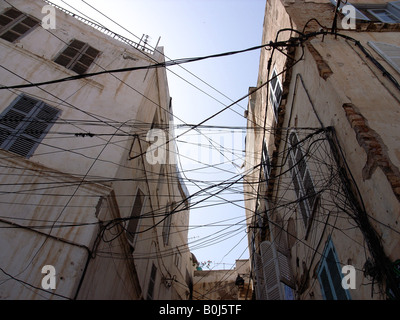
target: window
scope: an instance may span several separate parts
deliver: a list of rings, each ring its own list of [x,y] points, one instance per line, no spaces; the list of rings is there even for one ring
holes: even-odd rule
[[[180,253],[178,248],[177,247],[178,252],[175,252],[174,262],[177,268],[180,269],[181,267],[181,253]]]
[[[10,42],[14,42],[19,39],[23,36],[27,34],[31,30],[32,30],[39,24],[39,20],[32,17],[28,16],[16,9],[12,8],[7,10],[0,15],[0,38],[1,38]]]
[[[368,9],[368,12],[371,13],[371,14],[382,22],[387,23],[398,23],[400,22],[400,18],[398,17],[388,9]]]
[[[79,74],[82,74],[86,72],[100,52],[87,44],[81,41],[77,40],[73,40],[70,44],[54,61],[70,70],[74,71]]]
[[[305,157],[301,148],[301,144],[299,143],[298,138],[295,132],[292,132],[289,138],[290,148],[288,160],[289,165],[293,183],[296,194],[299,201],[299,205],[305,226],[308,227],[316,198],[316,194],[313,182],[305,160]]]
[[[400,23],[400,1],[392,1],[392,2],[380,4],[354,4],[353,6],[356,12],[356,19],[361,20],[376,22],[393,23]],[[340,9],[350,4],[341,0]],[[332,4],[336,6],[338,0],[330,0]]]
[[[348,291],[342,287],[342,274],[338,258],[331,238],[329,239],[323,253],[323,256],[320,262],[320,265],[318,269],[318,279],[320,283],[322,293],[325,300],[350,300],[350,296]]]
[[[370,46],[389,64],[398,72],[400,73],[400,47],[398,46],[386,43],[375,42],[369,41],[368,44]]]
[[[363,13],[354,6],[353,6],[355,10],[356,14],[356,19],[358,20],[362,20],[369,21],[370,19]],[[349,2],[345,1],[342,0],[339,6],[339,9],[341,9],[345,6],[348,5],[352,5]],[[337,1],[335,0],[330,0],[332,4],[336,7],[337,3]]]
[[[162,233],[164,246],[168,245],[169,243],[169,238],[171,226],[172,216],[172,210],[174,209],[175,205],[175,203],[174,203],[169,206],[169,212],[166,212],[164,220],[163,229]]]
[[[24,95],[20,95],[12,103],[0,116],[0,148],[17,154],[29,158],[43,139],[58,117],[61,111],[48,105],[41,101]]]
[[[293,300],[293,293],[291,287],[295,286],[291,270],[288,256],[281,251],[275,243],[268,241],[264,241],[260,243],[261,262],[261,266],[256,264],[256,268],[260,268],[262,266],[263,275],[258,275],[258,281],[260,281],[264,288],[259,288],[259,295],[261,299],[265,298],[267,300]]]
[[[268,187],[268,180],[270,175],[271,169],[271,164],[266,143],[264,139],[263,143],[262,160],[262,165],[264,173],[264,177],[267,185]]]
[[[270,87],[269,85],[270,91],[270,101],[274,109],[274,111],[276,122],[278,119],[278,113],[281,100],[282,96],[282,86],[278,78],[276,70],[274,68],[270,82]]]
[[[149,282],[148,286],[147,295],[147,300],[153,300],[155,283],[156,282],[157,268],[153,262],[152,267]]]
[[[135,240],[136,236],[137,228],[141,214],[144,204],[144,196],[143,192],[139,189],[138,188],[136,195],[130,218],[128,224],[126,231],[127,236],[128,240],[133,247]]]

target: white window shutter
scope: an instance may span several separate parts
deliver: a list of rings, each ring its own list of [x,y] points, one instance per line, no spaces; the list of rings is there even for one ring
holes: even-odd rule
[[[266,296],[267,300],[283,300],[284,296],[282,288],[280,281],[280,274],[277,255],[275,247],[270,241],[264,241],[260,244],[261,258],[263,265],[263,271],[266,290]]]
[[[272,227],[274,238],[274,240],[278,262],[279,272],[280,272],[279,276],[279,280],[284,283],[288,286],[294,288],[294,280],[293,278],[289,260],[289,248],[287,242],[287,234],[279,224],[275,222],[275,223]]]
[[[254,264],[256,280],[255,286],[256,288],[256,300],[266,300],[267,298],[266,292],[265,281],[263,271],[263,265],[261,257],[258,253],[254,253]]]
[[[400,73],[400,47],[395,45],[386,43],[369,41],[368,44],[371,47],[389,64],[398,72]]]

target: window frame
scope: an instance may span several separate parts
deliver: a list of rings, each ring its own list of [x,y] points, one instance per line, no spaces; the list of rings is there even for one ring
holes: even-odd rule
[[[1,27],[0,28],[0,38],[11,43],[14,43],[19,40],[23,37],[27,35],[35,29],[40,23],[40,21],[36,18],[21,11],[15,8],[6,8],[0,15],[0,16],[4,16],[9,19],[12,19],[9,23]],[[17,17],[13,19],[5,14],[12,10],[13,10],[20,13],[21,14]],[[16,34],[18,35],[18,37],[11,41],[5,38],[4,37],[5,34],[9,33]],[[21,24],[29,29],[25,31],[26,32],[21,33],[15,30],[14,29]],[[23,22],[27,19],[30,19],[37,23],[31,26]]]
[[[356,19],[361,20],[373,22],[394,23],[400,23],[400,1],[391,1],[391,2],[379,4],[361,4],[341,3],[339,8],[341,9],[346,5],[350,5],[354,7],[356,11]],[[383,10],[389,14],[387,15],[391,21],[382,19],[380,15],[376,11],[378,10]],[[337,4],[337,0],[330,0],[335,7]],[[395,17],[398,20],[396,21],[390,18],[390,15]]]
[[[388,8],[390,7],[385,7],[387,8],[375,8],[367,9],[367,11],[377,19],[384,23],[400,23],[400,17],[399,17]],[[376,12],[378,11],[383,11],[381,12]]]
[[[141,189],[138,187],[136,190],[135,199],[134,199],[130,215],[126,225],[126,236],[129,244],[133,247],[134,247],[136,242],[137,236],[137,230],[139,229],[141,220],[140,218],[142,215],[143,211],[145,207],[147,198]],[[138,200],[138,196],[140,196],[142,200],[141,201],[141,208],[136,213],[135,209],[136,209],[138,205],[137,200]]]
[[[269,156],[267,144],[265,140],[263,140],[262,153],[261,157],[263,172],[264,170],[264,177],[266,182],[267,188],[268,186],[268,181],[270,176],[271,170],[271,165],[270,156]]]
[[[372,48],[392,67],[399,73],[400,73],[400,46],[395,45],[388,43],[381,42],[375,41],[367,41],[368,45]],[[385,46],[389,46],[394,48],[398,50],[398,58],[396,55],[396,59],[399,59],[399,63],[398,63],[394,60],[394,56],[390,55],[383,49],[382,50],[382,45]]]
[[[7,131],[6,136],[3,141],[0,141],[0,148],[8,151],[28,159],[32,156],[47,134],[61,114],[61,110],[49,105],[43,101],[29,96],[25,94],[21,94],[13,100],[11,104],[0,114],[0,131]],[[8,120],[6,118],[8,114],[11,118],[11,122],[15,122],[15,119],[20,119],[14,127],[6,124]],[[51,118],[44,118],[42,113],[51,112],[53,113]],[[30,149],[27,144],[24,147],[23,142],[32,142]],[[25,108],[27,103],[32,105],[29,110]],[[22,148],[28,150],[24,152],[18,151]],[[28,100],[22,105],[23,99]]]
[[[331,236],[329,236],[318,267],[317,273],[317,277],[320,284],[321,292],[324,300],[339,300],[339,295],[337,289],[341,290],[340,297],[345,298],[340,300],[351,300],[349,290],[342,287],[342,283],[343,275],[341,271],[340,264],[337,253],[332,240]],[[328,257],[333,257],[334,261],[329,264],[327,263]],[[330,274],[333,272],[337,272],[337,275]],[[341,283],[334,283],[335,279]],[[322,277],[324,271],[325,278]],[[325,288],[327,286],[330,288]],[[329,289],[329,291],[325,289]]]
[[[99,50],[91,46],[87,43],[76,39],[72,39],[68,45],[64,47],[62,51],[55,57],[54,62],[78,74],[85,74],[90,68],[101,53]],[[90,57],[90,64],[84,64],[80,61],[84,56]],[[84,66],[84,71],[78,71],[75,67],[79,64]],[[90,50],[94,50],[97,52],[96,56],[92,56],[87,53]],[[78,48],[73,46],[74,43],[82,43],[82,47]],[[76,51],[73,56],[69,55],[68,51]],[[66,63],[62,62],[61,59],[65,59],[69,62]]]
[[[281,104],[283,89],[282,84],[279,78],[278,72],[277,71],[275,67],[274,66],[272,74],[269,81],[269,99],[272,106],[276,122],[278,121],[280,102]],[[277,95],[277,88],[279,88],[280,93],[278,98]]]
[[[146,300],[153,300],[154,298],[154,290],[157,277],[157,272],[158,270],[156,266],[153,261],[152,266],[152,268],[151,268],[149,280],[147,289]]]
[[[172,215],[173,215],[172,211],[174,207],[177,204],[174,202],[167,206],[168,212],[166,212],[164,219],[162,233],[164,247],[170,244],[169,240],[172,223]]]
[[[300,141],[296,132],[292,130],[289,134],[289,142],[290,148],[288,154],[288,158],[289,170],[292,177],[292,181],[294,185],[297,198],[302,200],[298,204],[300,209],[304,224],[307,231],[308,232],[310,226],[313,218],[313,213],[315,210],[315,206],[317,203],[317,197],[315,189],[315,185],[311,174],[309,169],[303,152],[300,145]],[[310,197],[307,193],[307,189],[305,182],[307,175],[314,191],[314,195],[312,196],[311,201],[309,201]],[[297,142],[294,146],[291,140],[292,135],[295,135]],[[303,175],[301,172],[300,166],[300,162],[305,162],[302,163],[302,167]],[[292,151],[296,149],[296,152]]]

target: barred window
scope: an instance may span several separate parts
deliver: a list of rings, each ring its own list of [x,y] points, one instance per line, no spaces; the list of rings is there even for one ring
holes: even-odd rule
[[[54,61],[70,70],[74,71],[79,74],[82,74],[86,72],[99,54],[101,52],[96,49],[81,41],[77,40],[73,40],[58,56]]]
[[[8,9],[1,14],[0,15],[0,38],[1,38],[10,42],[14,42],[19,39],[23,36],[27,34],[31,30],[32,30],[39,24],[39,20],[35,18],[29,16],[16,9],[12,8]]]
[[[25,95],[21,95],[13,101],[11,105],[0,115],[0,148],[28,158],[32,155],[37,147],[48,132],[61,112],[60,110],[48,105],[42,101],[36,99]]]

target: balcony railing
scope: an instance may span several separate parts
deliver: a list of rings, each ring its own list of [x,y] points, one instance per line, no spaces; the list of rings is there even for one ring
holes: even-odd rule
[[[47,0],[42,0],[46,3],[65,13],[90,26],[108,36],[112,38],[127,44],[141,51],[149,54],[153,54],[154,50],[147,44],[147,40],[148,36],[143,35],[139,42],[136,42],[112,31],[107,28],[92,21],[76,14]]]

